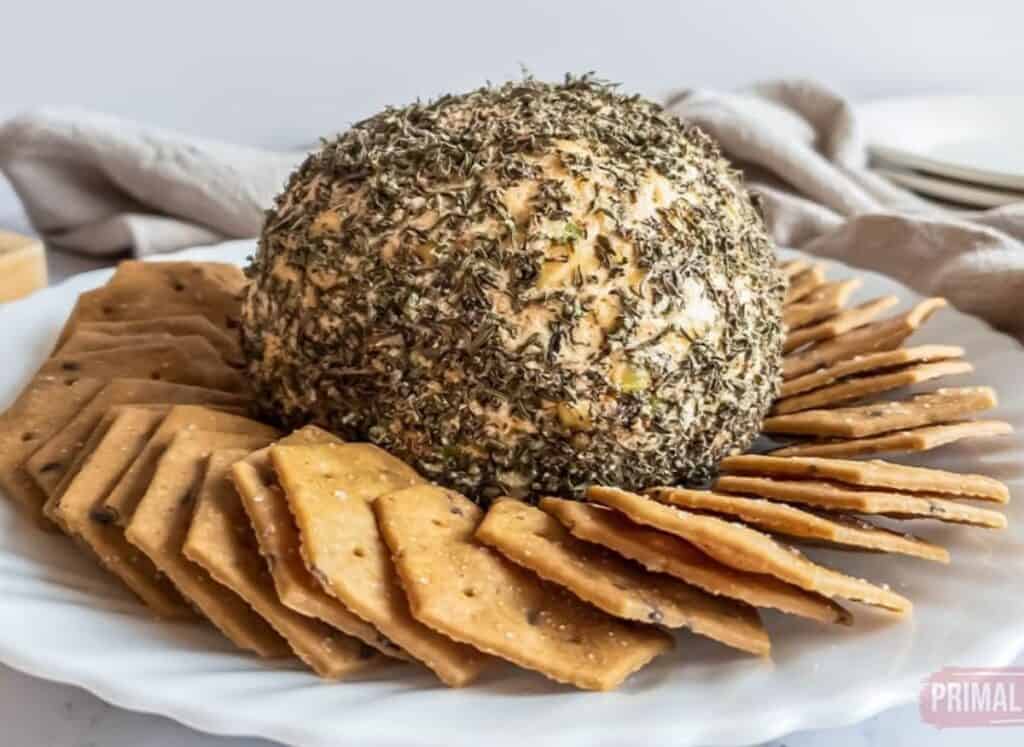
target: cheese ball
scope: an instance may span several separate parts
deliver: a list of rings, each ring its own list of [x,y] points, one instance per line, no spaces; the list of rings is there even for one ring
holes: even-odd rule
[[[348,438],[371,441],[407,461],[429,479],[484,500],[501,495],[577,494],[592,482],[635,490],[658,484],[695,484],[712,475],[721,457],[749,446],[776,394],[780,375],[784,283],[762,220],[736,173],[705,134],[663,112],[658,105],[590,78],[568,78],[560,85],[528,79],[383,111],[328,142],[299,167],[269,213],[248,273],[251,281],[243,307],[242,339],[260,408],[286,427],[316,422]]]

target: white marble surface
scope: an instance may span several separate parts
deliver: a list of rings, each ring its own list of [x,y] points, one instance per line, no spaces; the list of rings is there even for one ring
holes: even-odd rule
[[[258,739],[218,737],[202,734],[163,717],[126,711],[106,704],[85,691],[69,686],[38,680],[0,665],[0,744],[12,747],[137,747],[143,744],[159,747],[274,747],[274,743]],[[1024,727],[938,730],[921,722],[916,703],[888,711],[854,726],[831,730],[800,732],[770,743],[772,747],[919,747],[924,745],[942,747],[1018,747],[1024,740]],[[72,274],[103,265],[102,261],[54,253],[50,257],[51,282],[56,282]],[[0,182],[0,228],[30,232],[27,220],[16,210],[13,198]],[[1015,665],[1024,667],[1024,656]]]

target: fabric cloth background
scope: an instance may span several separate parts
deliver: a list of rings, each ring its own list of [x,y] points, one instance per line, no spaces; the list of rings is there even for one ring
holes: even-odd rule
[[[922,293],[946,296],[953,304],[1024,340],[1024,203],[987,211],[955,211],[921,200],[869,171],[867,150],[851,104],[835,93],[810,80],[762,83],[733,93],[694,90],[677,93],[667,100],[667,110],[702,127],[718,140],[725,154],[745,172],[748,185],[762,196],[767,223],[776,243],[890,275]],[[140,256],[228,239],[258,236],[264,211],[305,153],[274,152],[195,138],[84,111],[46,110],[17,117],[0,127],[0,167],[17,192],[32,223],[51,247],[95,255],[113,254],[128,249]]]

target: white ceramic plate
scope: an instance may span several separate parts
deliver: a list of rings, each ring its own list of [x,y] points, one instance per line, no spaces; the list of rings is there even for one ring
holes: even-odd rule
[[[860,105],[857,110],[872,154],[890,164],[1002,189],[1024,191],[1024,96],[994,96],[929,96],[880,99]]]
[[[201,730],[224,734],[256,735],[303,747],[522,746],[596,747],[626,744],[751,744],[796,730],[846,725],[915,698],[925,676],[948,665],[994,666],[1011,662],[1024,646],[1024,516],[1018,504],[1010,504],[1011,529],[998,533],[920,523],[920,534],[950,547],[955,560],[949,568],[912,559],[820,551],[812,554],[857,575],[888,583],[915,601],[915,615],[903,621],[856,606],[857,625],[846,630],[764,614],[774,643],[774,663],[755,660],[685,633],[675,652],[642,671],[617,693],[579,693],[511,668],[500,668],[472,687],[453,692],[413,667],[390,666],[361,681],[326,685],[298,668],[284,670],[236,653],[212,629],[148,620],[142,608],[62,537],[39,533],[5,501],[0,501],[0,661],[33,675],[77,685],[120,707],[163,714]],[[1016,343],[956,311],[943,311],[918,341],[955,342],[966,347],[978,370],[974,380],[998,386],[1005,400],[997,414],[1018,426],[1014,437],[945,448],[920,461],[958,470],[975,470],[1004,479],[1019,496],[1024,482],[1024,404],[1018,372],[1024,368],[1024,354]],[[108,270],[87,274],[0,309],[6,363],[0,370],[0,402],[9,402],[47,352],[77,293],[106,281]],[[241,261],[252,248],[247,241],[178,256]],[[909,303],[916,296],[889,279],[867,274],[862,296],[896,292]],[[838,277],[849,272],[834,264],[831,272]]]
[[[895,183],[908,188],[923,195],[963,205],[981,208],[995,208],[1024,201],[1024,192],[1014,192],[976,185],[971,183],[932,176],[925,173],[875,165],[874,171]]]

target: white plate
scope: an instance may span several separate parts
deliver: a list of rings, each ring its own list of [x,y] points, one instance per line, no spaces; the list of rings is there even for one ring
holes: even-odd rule
[[[872,154],[892,164],[997,188],[1024,191],[1024,96],[930,96],[881,99],[860,105],[857,110]]]
[[[874,171],[895,183],[924,195],[963,205],[984,208],[995,208],[1024,201],[1024,192],[1013,192],[975,185],[967,182],[950,180],[932,176],[919,172],[875,166]]]
[[[0,661],[33,675],[78,685],[121,707],[162,714],[201,730],[224,734],[255,735],[309,747],[425,745],[519,747],[523,744],[589,747],[626,744],[751,744],[796,730],[846,725],[915,698],[925,676],[949,665],[994,666],[1011,662],[1024,646],[1024,519],[1018,503],[1010,504],[1011,529],[999,533],[920,523],[920,534],[950,547],[955,560],[949,568],[918,560],[822,551],[812,553],[857,575],[889,583],[916,603],[914,617],[901,622],[863,607],[853,607],[858,620],[851,629],[831,628],[765,613],[774,644],[774,664],[755,660],[691,635],[681,635],[676,652],[644,670],[616,694],[571,692],[528,673],[502,668],[472,687],[453,692],[413,667],[390,667],[362,681],[327,685],[298,669],[281,669],[237,653],[212,630],[148,620],[142,608],[62,537],[39,533],[4,501],[0,501]],[[978,370],[974,380],[998,386],[1005,400],[997,415],[1016,424],[1018,435],[1006,439],[949,447],[919,461],[958,470],[974,470],[1005,479],[1019,496],[1024,483],[1024,401],[1018,381],[1024,354],[1016,343],[956,311],[943,311],[916,342],[955,342],[966,347]],[[110,273],[98,270],[0,309],[6,361],[0,372],[0,402],[9,402],[48,350],[77,293],[102,283]],[[179,256],[240,261],[252,247],[247,241]],[[863,296],[895,292],[908,302],[917,297],[885,277],[866,274]],[[832,271],[837,278],[849,272],[833,262]]]

